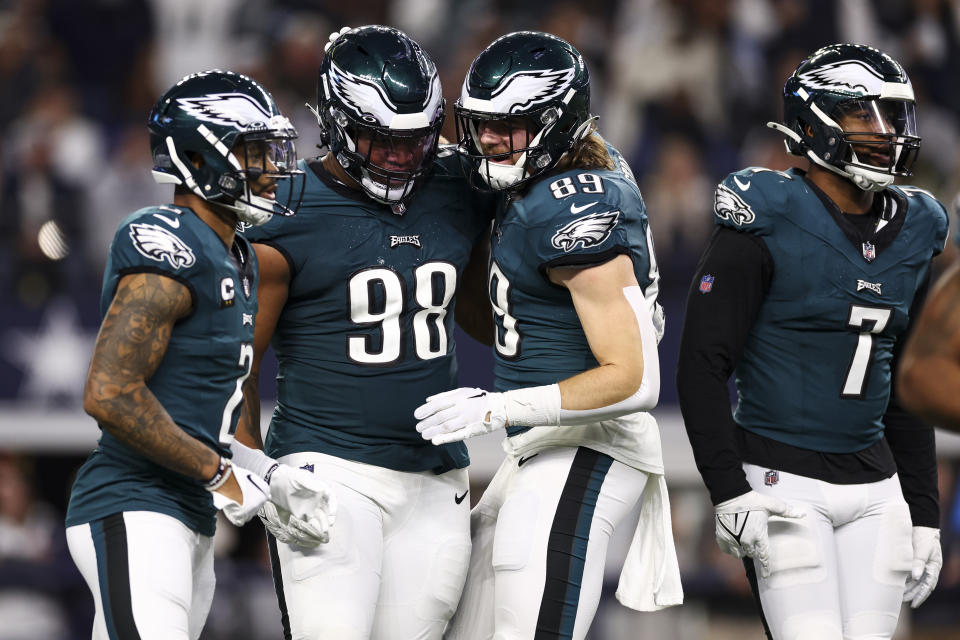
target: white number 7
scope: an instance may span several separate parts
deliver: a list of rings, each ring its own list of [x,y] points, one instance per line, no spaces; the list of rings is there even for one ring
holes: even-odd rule
[[[845,398],[862,398],[868,373],[872,364],[875,346],[875,334],[882,333],[890,318],[893,309],[851,305],[848,326],[855,328],[863,328],[868,322],[870,327],[859,333],[857,345],[850,364],[841,396]]]

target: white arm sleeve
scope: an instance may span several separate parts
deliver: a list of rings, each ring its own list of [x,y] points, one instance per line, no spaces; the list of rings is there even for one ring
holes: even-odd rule
[[[616,418],[627,414],[654,409],[659,400],[660,380],[657,333],[653,324],[652,315],[639,286],[624,287],[623,292],[636,316],[642,339],[643,374],[640,386],[634,394],[615,404],[588,410],[567,410],[561,408],[561,394],[557,384],[510,391],[503,393],[508,424],[512,426],[556,426],[560,425],[579,426]]]
[[[276,461],[268,456],[261,450],[247,447],[234,439],[230,446],[232,456],[231,460],[237,465],[254,473],[265,480],[268,473],[274,466],[280,464]]]

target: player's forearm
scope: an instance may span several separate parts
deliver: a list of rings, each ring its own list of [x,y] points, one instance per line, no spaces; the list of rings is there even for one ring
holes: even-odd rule
[[[642,357],[639,362],[627,365],[615,363],[604,364],[559,382],[561,397],[561,408],[567,410],[590,410],[617,404],[633,395],[640,387],[643,375]]]
[[[259,371],[253,371],[244,383],[243,390],[243,401],[235,435],[236,440],[248,447],[258,449],[264,448],[260,427],[260,401],[258,383]]]
[[[86,412],[96,419],[99,424],[122,443],[163,467],[199,480],[207,480],[214,476],[218,469],[220,457],[215,451],[198,440],[190,436],[177,426],[158,400],[142,382],[120,386],[92,375],[88,381],[84,405]]]
[[[960,366],[946,358],[934,355],[926,358],[909,360],[899,367],[897,382],[903,406],[932,424],[953,430],[960,430],[960,394],[956,393],[960,386]]]

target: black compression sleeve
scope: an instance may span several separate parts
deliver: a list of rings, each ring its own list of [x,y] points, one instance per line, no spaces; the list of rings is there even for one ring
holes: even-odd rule
[[[742,460],[736,444],[736,425],[732,416],[727,383],[736,365],[773,274],[773,260],[762,239],[752,234],[739,232],[719,226],[700,261],[689,292],[677,370],[677,385],[681,410],[696,462],[715,505],[751,490],[742,469]]]
[[[903,494],[909,506],[913,525],[940,528],[937,467],[934,428],[899,405],[895,383],[891,390],[891,397],[884,419],[885,435],[894,457]],[[928,291],[930,282],[929,274],[912,302],[910,313],[910,324],[904,334],[899,337],[895,346],[892,363],[891,380],[896,380],[896,370],[903,347]]]

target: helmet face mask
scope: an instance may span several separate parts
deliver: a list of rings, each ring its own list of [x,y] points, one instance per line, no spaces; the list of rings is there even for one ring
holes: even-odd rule
[[[890,185],[896,176],[909,176],[920,147],[920,139],[917,133],[913,88],[902,66],[887,55],[871,47],[849,44],[839,44],[822,48],[801,63],[785,84],[783,93],[785,124],[771,123],[767,125],[787,135],[787,152],[806,157],[815,164],[850,180],[862,190],[879,191]]]
[[[295,129],[287,118],[281,115],[272,97],[259,83],[245,76],[228,71],[213,70],[187,76],[167,91],[154,106],[148,122],[154,166],[153,175],[157,182],[181,185],[203,199],[234,212],[242,223],[254,225],[263,224],[275,214],[292,216],[299,205],[300,195],[295,193],[292,178],[302,172],[296,169]]]
[[[325,143],[343,168],[362,188],[369,197],[381,203],[396,205],[408,199],[429,174],[437,150],[444,114],[444,103],[439,79],[434,64],[416,43],[400,31],[389,27],[367,26],[343,32],[328,48],[319,71],[317,119]]]
[[[555,166],[562,156],[589,132],[589,75],[582,57],[569,43],[549,34],[538,32],[515,32],[497,39],[474,60],[464,82],[461,95],[455,106],[458,146],[471,186],[483,190],[499,190],[516,188]]]
[[[848,171],[855,169],[902,176],[910,175],[910,170],[919,150],[919,138],[916,133],[915,109],[913,103],[899,100],[853,99],[838,103],[830,117],[839,125],[845,147],[842,157]]]

